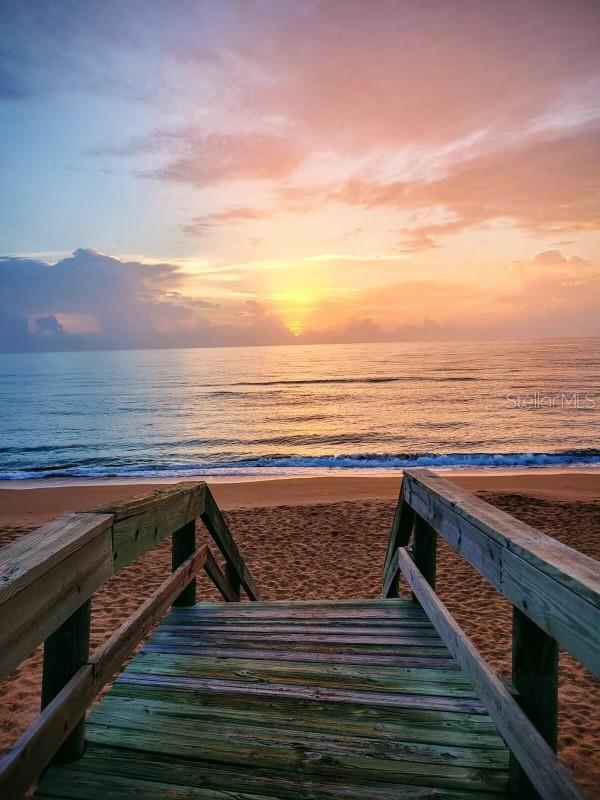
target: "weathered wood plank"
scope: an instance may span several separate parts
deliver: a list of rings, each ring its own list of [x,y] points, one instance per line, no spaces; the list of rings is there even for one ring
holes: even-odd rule
[[[218,648],[190,639],[173,641],[169,639],[155,639],[142,648],[148,653],[166,653],[206,656],[222,659],[258,659],[268,657],[269,659],[285,661],[301,661],[313,663],[345,664],[383,666],[459,669],[452,659],[395,655],[368,654],[364,655],[344,652],[318,652],[284,649],[252,649],[248,644],[246,648],[238,647],[228,647]]]
[[[312,651],[328,655],[342,653],[347,654],[422,657],[438,660],[451,658],[449,652],[443,643],[432,646],[413,644],[378,644],[366,643],[362,640],[352,643],[329,642],[325,636],[325,641],[315,642],[310,640],[306,641],[288,641],[283,642],[278,638],[253,640],[243,636],[230,636],[225,638],[209,637],[204,636],[200,641],[186,635],[180,636],[174,631],[162,631],[162,625],[148,642],[167,643],[188,643],[192,641],[197,642],[197,647],[236,648],[254,648],[269,654],[274,649],[280,649],[284,646],[287,651],[303,651],[308,648]]]
[[[161,585],[113,635],[95,651],[89,661],[94,669],[94,691],[98,692],[133,651],[138,643],[156,624],[174,600],[195,576],[205,563],[208,547],[205,545],[199,548],[170,575]]]
[[[397,607],[397,602],[390,602],[388,607],[371,608],[366,600],[364,610],[361,609],[360,614],[349,618],[349,610],[344,607],[323,608],[319,607],[281,608],[275,603],[271,606],[256,602],[251,603],[215,603],[209,604],[197,603],[193,609],[174,609],[169,616],[183,619],[191,614],[208,621],[212,619],[219,620],[263,619],[267,621],[285,619],[287,623],[301,622],[338,621],[342,624],[354,621],[359,624],[372,625],[390,624],[394,625],[403,620],[427,621],[426,616],[421,609],[406,601],[408,606]]]
[[[15,800],[19,800],[50,762],[57,749],[57,745],[74,730],[93,698],[93,682],[92,667],[88,665],[81,668],[41,713],[8,753],[0,761],[0,796]]]
[[[148,674],[236,680],[242,678],[247,681],[326,686],[384,691],[407,691],[419,694],[431,694],[462,697],[474,697],[470,683],[463,672],[439,668],[412,668],[371,666],[333,665],[297,661],[283,662],[263,657],[252,661],[214,658],[197,655],[158,654],[145,651],[138,654],[128,667],[130,671]]]
[[[421,743],[376,737],[351,737],[339,730],[335,733],[328,733],[250,725],[246,724],[234,725],[227,721],[208,725],[205,721],[187,720],[179,721],[177,715],[161,718],[152,717],[152,724],[148,726],[149,714],[145,711],[138,715],[119,716],[98,714],[90,725],[90,742],[148,750],[156,749],[152,742],[158,740],[166,746],[161,752],[170,752],[180,757],[197,758],[200,752],[203,760],[234,764],[255,761],[255,767],[261,759],[265,767],[281,766],[292,767],[298,763],[298,755],[321,752],[329,764],[337,759],[339,766],[337,772],[346,773],[355,768],[368,770],[371,778],[376,778],[378,772],[397,780],[406,769],[413,774],[419,770],[420,763],[423,776],[430,777],[434,770],[439,775],[448,775],[447,767],[470,767],[481,770],[502,770],[501,782],[505,786],[508,755],[506,748],[494,749]],[[490,788],[494,783],[495,774],[487,772],[484,777]],[[433,765],[442,767],[436,770],[428,769]],[[265,752],[262,758],[258,748]]]
[[[239,600],[239,593],[234,592],[225,576],[223,574],[210,549],[208,549],[206,561],[204,567],[207,574],[226,602],[235,602]],[[194,615],[193,619],[198,618]]]
[[[153,706],[157,702],[170,702],[185,706],[192,713],[199,709],[221,715],[254,713],[262,715],[268,725],[271,713],[278,719],[282,715],[290,715],[299,720],[335,720],[339,725],[340,715],[339,699],[330,701],[320,696],[316,704],[312,693],[305,697],[282,694],[270,694],[267,700],[258,693],[230,692],[213,693],[207,685],[191,691],[184,686],[168,686],[155,683],[148,684],[119,682],[111,688],[111,697],[145,702]],[[501,745],[502,741],[491,718],[480,706],[477,712],[471,713],[462,706],[457,710],[429,709],[408,704],[398,707],[381,703],[376,705],[349,702],[342,707],[344,718],[349,722],[391,725],[410,726],[440,731],[453,731],[461,735],[480,734],[489,741],[493,738],[495,748]],[[357,691],[356,696],[360,698],[361,693]]]
[[[273,794],[263,794],[260,787],[253,791],[245,791],[241,786],[232,790],[225,788],[209,788],[198,786],[181,785],[173,782],[168,774],[163,775],[163,780],[145,780],[139,777],[92,773],[82,770],[76,771],[72,770],[67,778],[53,775],[43,780],[44,794],[36,793],[36,798],[51,798],[55,800],[98,800],[98,784],[106,789],[105,800],[129,800],[140,797],[148,800],[234,800],[273,800]],[[321,780],[315,790],[305,791],[305,787],[298,787],[297,793],[291,796],[296,800],[329,800],[333,798],[344,800],[364,799],[364,795],[351,786],[339,788],[334,795],[328,787],[323,787]],[[408,800],[430,800],[441,797],[440,793],[433,794],[433,790],[416,787],[398,787],[394,792],[375,787],[375,794],[369,793],[369,797],[374,800]],[[453,794],[446,797],[451,800],[479,800],[479,795],[468,797]],[[229,772],[222,775],[222,786],[228,786]]]
[[[219,606],[213,602],[199,603],[195,604],[197,609],[214,609],[216,605],[224,611],[232,611],[238,608],[250,611],[262,609],[275,611],[285,609],[303,611],[307,609],[329,611],[355,609],[362,611],[363,609],[368,610],[392,611],[400,609],[410,610],[416,613],[424,613],[414,607],[411,601],[403,599],[383,600],[379,598],[371,598],[367,599],[327,600],[288,600],[256,601],[251,604],[243,603],[237,605]],[[184,610],[177,613],[186,613]]]
[[[208,623],[200,617],[186,622],[174,623],[170,617],[167,624],[169,629],[176,628],[193,629],[199,635],[212,632],[217,633],[258,633],[275,634],[283,636],[290,634],[317,634],[330,635],[343,634],[357,636],[385,635],[389,634],[396,635],[400,634],[438,638],[438,634],[430,623],[425,623],[420,621],[416,624],[405,625],[401,622],[395,625],[375,626],[353,624],[351,619],[342,624],[338,623],[308,624],[287,624],[282,620],[267,623],[261,620],[255,621],[250,619],[238,622],[230,621],[225,623],[213,621]]]
[[[45,791],[52,794],[36,794],[36,798],[52,798],[52,800],[98,800],[97,787],[99,783],[110,793],[105,796],[111,800],[130,800],[134,797],[142,797],[146,800],[221,800],[232,800],[232,792],[226,789],[218,789],[181,786],[170,782],[148,781],[138,778],[130,777],[96,776],[78,772],[71,776],[68,784],[64,785],[51,779],[44,782]],[[441,795],[428,789],[403,787],[397,789],[393,796],[395,800],[425,800],[440,799]],[[295,800],[306,798],[310,800],[326,800],[331,797],[340,798],[363,798],[349,787],[348,792],[333,794],[314,793],[306,794],[302,789],[294,796]],[[258,794],[237,789],[234,794],[235,800],[273,800],[273,795]],[[375,800],[392,797],[389,791],[385,795],[379,789],[375,795],[368,795]],[[478,796],[469,796],[468,800],[480,800]],[[458,796],[444,795],[450,800],[454,800]],[[464,793],[459,800],[465,800]],[[165,774],[165,781],[169,778]]]
[[[164,800],[165,796],[180,800],[245,800],[273,798],[280,800],[385,800],[425,800],[429,798],[444,800],[498,800],[498,794],[448,789],[434,792],[425,787],[403,785],[398,782],[394,785],[370,782],[366,776],[361,783],[303,776],[301,781],[288,771],[250,770],[233,766],[226,767],[212,764],[205,764],[132,751],[128,760],[124,751],[114,750],[93,743],[88,755],[80,764],[78,770],[56,769],[43,780],[42,789],[51,784],[55,793],[73,781],[74,793],[70,797],[89,797],[85,792],[95,785],[105,785],[105,780],[139,780],[141,775],[148,779],[131,795],[142,797],[146,800]],[[198,791],[215,791],[214,795],[195,794]],[[169,787],[168,793],[159,794],[163,785]],[[178,794],[178,787],[184,787],[184,795]],[[157,795],[152,795],[153,784],[157,787]],[[227,787],[225,795],[220,794],[222,787]],[[50,778],[56,775],[56,782],[50,783]],[[116,785],[109,782],[111,789]]]
[[[321,733],[321,742],[299,737],[286,737],[282,731],[279,742],[276,737],[257,738],[254,742],[229,736],[216,736],[186,735],[185,730],[157,731],[150,725],[145,729],[95,725],[90,727],[90,740],[97,744],[145,752],[159,752],[183,760],[200,760],[211,763],[233,765],[251,764],[254,770],[288,770],[297,773],[300,769],[305,776],[341,777],[350,782],[361,776],[369,782],[415,783],[438,787],[506,790],[506,767],[491,764],[474,767],[454,764],[450,752],[444,760],[439,749],[435,758],[435,746],[426,747],[415,744],[411,747],[378,739],[373,747],[369,742],[355,743],[348,738],[338,746]]]
[[[94,510],[99,513],[109,513],[114,515],[114,522],[118,523],[133,517],[138,517],[151,511],[161,510],[168,507],[173,499],[178,500],[187,499],[199,516],[203,509],[203,496],[206,485],[203,481],[183,481],[167,487],[151,491],[132,498],[128,498],[101,506]]]
[[[540,795],[545,800],[582,800],[582,796],[565,767],[557,760],[552,750],[533,726],[497,676],[487,665],[477,650],[452,617],[417,568],[405,549],[400,549],[400,565],[420,603],[434,624],[459,664],[469,676],[482,701],[506,742]]]
[[[347,736],[442,745],[500,751],[508,758],[508,751],[489,718],[464,714],[398,709],[370,709],[362,705],[345,707],[343,715],[339,714],[339,707],[328,708],[326,702],[316,705],[269,702],[267,714],[263,703],[259,701],[253,705],[242,700],[208,704],[202,702],[202,695],[189,702],[187,696],[180,695],[178,703],[171,695],[164,698],[156,691],[144,697],[113,692],[91,711],[90,721],[108,722],[109,717],[126,720],[130,714],[145,716],[146,720],[176,717],[183,724],[194,722],[199,725],[233,727],[248,726],[279,730],[308,731],[312,733],[339,734],[341,730]]]
[[[410,470],[405,473],[404,486],[405,498],[423,518],[475,567],[509,600],[596,675],[600,675],[600,571],[596,561],[521,522],[453,484],[426,470]]]
[[[251,600],[263,600],[255,582],[246,565],[229,530],[224,518],[209,489],[205,488],[204,508],[200,516],[208,530],[227,562],[235,572]]]
[[[584,664],[595,676],[600,676],[600,608],[575,593],[568,587],[507,550],[502,553],[502,578],[501,591],[514,605],[534,622],[548,635],[557,641],[560,647],[567,650]]]
[[[111,514],[67,514],[0,550],[0,679],[13,669],[76,611],[113,574],[110,527],[112,522]]]
[[[508,754],[507,747],[481,748],[461,742],[457,745],[448,743],[416,742],[409,733],[407,738],[383,737],[379,731],[371,730],[369,735],[359,735],[355,732],[350,736],[342,717],[338,718],[336,726],[325,731],[294,724],[267,725],[251,719],[211,718],[204,716],[181,716],[179,704],[167,711],[163,706],[158,714],[153,706],[138,707],[103,704],[90,718],[90,741],[100,743],[108,741],[112,729],[144,732],[150,728],[156,736],[181,735],[182,747],[186,745],[202,753],[203,760],[210,758],[210,752],[222,755],[222,761],[239,760],[239,750],[260,747],[282,747],[300,750],[305,747],[322,748],[323,756],[355,755],[385,760],[422,762],[488,769],[508,769]],[[228,753],[230,743],[233,753]]]
[[[401,632],[390,632],[380,635],[369,635],[362,633],[358,635],[350,635],[342,633],[301,634],[295,633],[286,634],[286,643],[316,643],[354,645],[360,644],[373,645],[410,645],[434,648],[445,648],[444,643],[436,636],[427,635],[422,631],[410,629],[405,635]],[[259,642],[281,642],[279,634],[266,632],[249,632],[243,635],[233,632],[203,630],[202,635],[206,642],[225,642],[241,640]],[[195,630],[194,626],[178,626],[175,630],[166,625],[162,630],[165,632],[193,634]]]
[[[206,485],[202,482],[182,482],[166,489],[157,490],[149,494],[100,507],[97,511],[112,514],[114,518],[113,531],[113,552],[114,570],[117,571],[140,555],[203,514]]]
[[[192,624],[199,627],[217,630],[241,628],[247,626],[261,627],[262,629],[281,628],[301,631],[305,628],[328,630],[346,631],[351,629],[375,632],[394,631],[400,629],[432,629],[431,622],[424,616],[414,616],[371,618],[364,619],[360,616],[330,617],[313,616],[288,618],[280,615],[270,617],[263,615],[205,615],[201,613],[196,613],[185,616],[177,616],[171,613],[168,618],[170,626]]]
[[[154,675],[133,671],[129,669],[116,678],[116,683],[182,689],[195,692],[206,691],[213,693],[231,693],[251,695],[261,695],[265,697],[285,697],[295,699],[325,700],[330,702],[353,703],[390,706],[398,708],[418,708],[443,711],[454,711],[472,714],[487,712],[479,701],[470,697],[455,697],[431,696],[408,693],[393,693],[339,689],[331,687],[311,686],[277,683],[257,683],[245,681],[208,679],[176,676]]]
[[[405,499],[414,509],[416,514],[427,522],[460,554],[497,588],[501,586],[501,564],[502,544],[482,533],[475,522],[450,507],[443,497],[433,494],[413,478],[411,473],[406,476],[405,484]]]

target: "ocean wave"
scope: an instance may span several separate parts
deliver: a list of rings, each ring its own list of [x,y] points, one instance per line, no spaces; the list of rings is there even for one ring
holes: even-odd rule
[[[225,385],[232,387],[258,387],[281,386],[319,385],[342,384],[380,384],[421,381],[442,382],[458,382],[481,381],[481,378],[466,375],[456,376],[422,375],[404,375],[400,376],[347,377],[308,378],[288,379],[278,379],[259,381],[241,381],[224,384],[205,384],[205,387],[221,387]],[[219,392],[213,392],[213,396],[219,394],[233,394],[233,392],[224,390]]]
[[[395,470],[413,467],[450,468],[501,468],[581,466],[600,465],[600,449],[581,449],[554,452],[472,453],[402,453],[396,454],[362,453],[335,455],[300,456],[294,455],[266,456],[258,458],[210,463],[170,464],[142,464],[129,466],[110,464],[92,466],[60,466],[0,471],[0,481],[52,478],[167,478],[212,475],[218,476],[263,475],[282,473],[303,473],[319,470]]]

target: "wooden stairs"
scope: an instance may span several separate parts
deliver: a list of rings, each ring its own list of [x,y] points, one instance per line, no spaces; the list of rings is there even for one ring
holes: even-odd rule
[[[0,798],[19,800],[37,783],[35,797],[57,800],[393,800],[432,798],[455,800],[527,799],[574,800],[582,797],[567,769],[556,759],[558,646],[566,648],[593,672],[600,674],[600,576],[596,562],[540,533],[424,469],[405,472],[384,566],[381,600],[265,602],[206,484],[184,484],[118,505],[62,518],[0,551],[0,678],[44,641],[43,709],[39,717],[0,763]],[[513,672],[511,685],[499,680],[435,594],[437,536],[441,535],[513,604]],[[95,652],[89,653],[90,598],[109,576],[167,536],[173,536],[173,572],[139,610]],[[196,603],[195,574],[203,568],[223,595],[224,603]],[[207,544],[196,548],[196,520],[203,522],[222,556],[223,570]],[[115,674],[111,690],[86,714],[94,699]],[[407,581],[413,597],[400,597],[400,579]],[[121,672],[122,666],[148,634],[152,633]],[[242,588],[251,602],[240,602]]]
[[[86,721],[87,749],[83,758],[67,766],[51,768],[40,783],[36,798],[173,798],[257,800],[261,798],[342,798],[382,800],[431,797],[475,800],[507,796],[509,753],[489,716],[424,613],[407,600],[353,602],[206,604],[172,610]]]

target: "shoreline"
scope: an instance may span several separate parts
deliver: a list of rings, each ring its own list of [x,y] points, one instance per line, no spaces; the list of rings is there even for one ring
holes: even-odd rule
[[[381,476],[347,475],[277,477],[222,481],[208,477],[207,482],[222,510],[262,508],[323,504],[345,501],[383,500],[395,502],[400,488],[401,472]],[[7,487],[0,483],[0,526],[38,526],[64,513],[89,510],[106,503],[146,493],[180,481],[128,480],[102,479],[92,480],[74,479],[73,482],[50,485],[39,480],[34,486]],[[439,471],[444,477],[473,492],[482,491],[497,494],[516,494],[543,500],[600,502],[600,469],[585,470],[559,470],[552,468],[519,469],[513,470],[483,470]]]
[[[136,485],[169,485],[182,482],[204,481],[211,484],[224,484],[294,480],[351,478],[372,479],[395,478],[400,479],[406,469],[426,469],[451,479],[456,476],[515,476],[536,473],[544,475],[567,474],[600,474],[600,464],[593,463],[565,464],[538,464],[508,466],[480,465],[452,465],[434,466],[425,464],[400,467],[321,467],[275,468],[271,470],[253,470],[234,472],[200,472],[189,474],[122,475],[37,477],[31,478],[0,478],[0,490],[19,490],[41,488],[63,488],[79,486]]]

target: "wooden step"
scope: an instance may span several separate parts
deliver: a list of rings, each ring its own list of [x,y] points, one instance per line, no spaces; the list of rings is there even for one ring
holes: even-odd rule
[[[88,747],[85,756],[73,765],[51,767],[40,783],[36,797],[84,800],[137,798],[191,800],[263,800],[274,798],[372,800],[443,798],[451,800],[489,800],[507,797],[508,751],[463,672],[458,667],[421,610],[408,600],[199,604],[195,607],[173,609],[115,682],[111,691],[89,714],[87,727]]]

